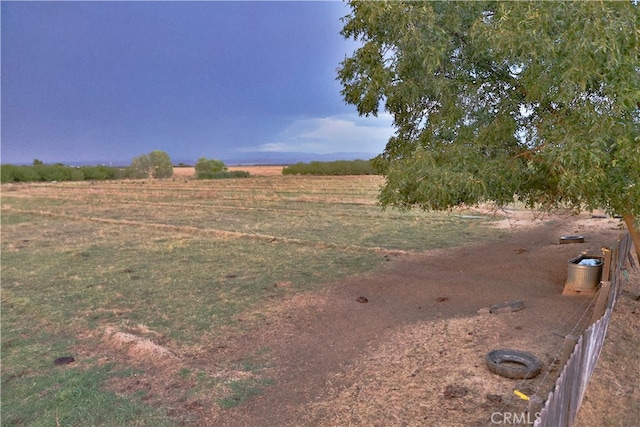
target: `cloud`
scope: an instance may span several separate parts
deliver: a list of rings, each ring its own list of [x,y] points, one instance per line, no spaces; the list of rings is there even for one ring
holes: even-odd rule
[[[322,154],[341,152],[351,152],[378,153],[382,152],[388,140],[393,135],[392,118],[387,114],[367,118],[354,115],[341,115],[319,118],[298,119],[289,124],[277,137],[274,141],[268,142],[258,146],[248,147],[244,151],[281,152],[292,152]]]

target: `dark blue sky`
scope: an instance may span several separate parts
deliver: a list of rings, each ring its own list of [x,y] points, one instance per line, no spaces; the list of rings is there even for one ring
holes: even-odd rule
[[[31,163],[35,157],[46,162],[129,162],[133,157],[157,149],[167,151],[174,161],[194,161],[201,156],[236,162],[253,161],[271,153],[301,152],[306,153],[360,152],[379,153],[392,132],[390,117],[358,118],[355,107],[345,105],[340,96],[340,84],[335,80],[338,64],[357,47],[354,42],[342,39],[340,18],[350,12],[347,4],[336,2],[1,2],[2,118],[1,163]]]

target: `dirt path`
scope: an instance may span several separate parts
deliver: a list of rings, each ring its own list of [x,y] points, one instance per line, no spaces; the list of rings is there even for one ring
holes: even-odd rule
[[[552,368],[563,341],[555,333],[568,333],[576,321],[572,316],[583,312],[588,296],[562,296],[568,260],[584,250],[597,252],[602,246],[615,243],[618,221],[584,216],[577,220],[554,217],[535,227],[526,226],[525,222],[513,222],[519,229],[495,243],[428,252],[420,255],[392,256],[385,267],[371,275],[354,277],[327,286],[323,292],[298,296],[276,307],[265,326],[245,336],[234,338],[226,348],[225,358],[237,359],[266,350],[270,366],[268,374],[276,382],[243,405],[221,412],[212,424],[225,426],[354,425],[487,425],[491,411],[518,408],[519,401],[511,395],[513,387],[543,391],[547,385],[540,379],[521,385],[489,373],[483,363],[486,352],[494,348],[511,347],[533,352]],[[515,313],[494,315],[481,310],[493,304],[517,299],[525,302],[525,309]],[[558,245],[558,236],[578,233],[585,235],[585,244]],[[458,400],[447,391],[447,386],[463,390],[464,399]],[[364,296],[368,302],[358,302]]]

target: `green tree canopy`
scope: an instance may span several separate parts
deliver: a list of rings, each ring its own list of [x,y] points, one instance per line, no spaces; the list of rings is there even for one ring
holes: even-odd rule
[[[139,178],[170,178],[173,174],[173,166],[170,157],[165,151],[155,150],[150,153],[138,156],[133,159],[130,167],[132,171],[132,177]]]
[[[227,169],[224,163],[220,160],[212,159],[208,159],[203,157],[198,160],[195,166],[196,176],[197,179],[207,179],[211,178],[216,174],[224,171]]]
[[[604,209],[623,216],[640,253],[640,241],[635,220],[640,213],[640,16],[637,2],[382,2],[350,1],[351,13],[344,18],[343,36],[361,42],[361,46],[341,63],[338,73],[345,101],[356,106],[361,115],[376,115],[382,107],[392,114],[396,131],[375,164],[387,178],[379,196],[382,206],[443,210],[462,204],[494,202],[500,205],[519,200],[534,208]]]

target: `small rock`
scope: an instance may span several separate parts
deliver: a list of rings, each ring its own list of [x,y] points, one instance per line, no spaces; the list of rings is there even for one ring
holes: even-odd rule
[[[368,301],[368,299],[366,297],[362,296],[359,297],[355,300],[360,303],[367,303]]]
[[[490,314],[490,308],[486,307],[482,307],[484,308],[480,308],[477,312],[479,314]]]

